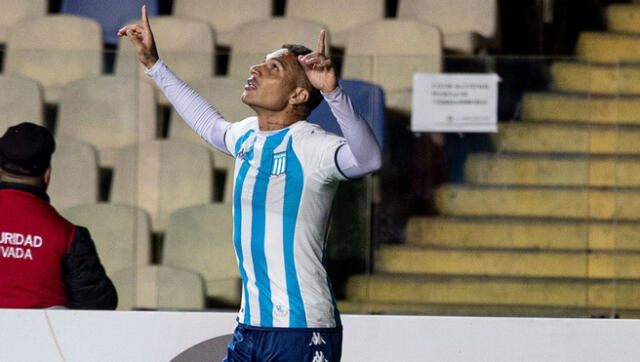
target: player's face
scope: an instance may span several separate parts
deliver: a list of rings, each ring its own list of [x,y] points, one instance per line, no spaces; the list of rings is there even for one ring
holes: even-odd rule
[[[285,109],[289,102],[289,98],[296,87],[299,74],[299,65],[296,56],[285,49],[281,49],[268,55],[263,63],[255,65],[250,68],[251,75],[246,83],[242,97],[242,101],[246,104],[255,109],[263,109],[271,111],[280,111]]]

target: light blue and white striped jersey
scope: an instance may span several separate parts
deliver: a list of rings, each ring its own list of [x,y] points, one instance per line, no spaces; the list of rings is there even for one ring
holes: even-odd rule
[[[257,117],[251,117],[230,126],[225,136],[226,147],[235,158],[233,199],[234,245],[243,285],[242,302],[238,321],[248,325],[264,327],[325,328],[340,326],[340,320],[327,273],[323,264],[328,218],[338,182],[345,179],[338,168],[335,159],[337,149],[346,142],[343,138],[326,132],[316,125],[301,120],[287,128],[271,132],[260,132]]]

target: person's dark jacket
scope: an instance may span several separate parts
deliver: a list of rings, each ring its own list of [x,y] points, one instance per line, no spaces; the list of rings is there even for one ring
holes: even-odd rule
[[[76,309],[116,309],[118,300],[116,289],[106,274],[98,256],[94,243],[87,229],[70,223],[59,215],[49,204],[49,199],[44,190],[34,187],[20,184],[0,183],[0,214],[4,215],[5,220],[0,220],[0,266],[0,308],[42,308],[60,306]],[[52,233],[28,246],[24,239],[48,232]],[[38,243],[43,244],[56,244],[53,248],[37,247]],[[17,215],[29,209],[30,215]],[[16,242],[16,237],[11,235],[19,235],[21,242]],[[15,227],[9,220],[16,220]],[[25,255],[25,250],[29,250],[29,256]]]

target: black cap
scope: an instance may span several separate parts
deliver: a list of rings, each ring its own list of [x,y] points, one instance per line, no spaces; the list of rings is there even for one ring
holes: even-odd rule
[[[44,127],[29,122],[25,122],[15,126],[9,127],[0,140],[0,167],[5,171],[14,174],[26,176],[39,176],[43,174],[46,169],[50,167],[51,157],[55,149],[55,142],[51,132]]]

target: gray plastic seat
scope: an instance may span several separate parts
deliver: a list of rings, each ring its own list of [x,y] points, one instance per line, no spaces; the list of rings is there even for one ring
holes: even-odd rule
[[[42,91],[39,85],[36,81],[26,78],[18,76],[0,76],[0,116],[0,132],[4,133],[5,130],[9,127],[26,121],[40,125],[43,125],[43,102]]]
[[[59,209],[67,208],[85,204],[95,204],[98,200],[98,171],[97,152],[94,147],[86,143],[74,139],[66,138],[56,138],[56,149],[52,158],[52,172],[51,181],[47,191],[50,196],[52,205]]]
[[[99,153],[99,162],[101,166],[112,167],[117,149],[130,144],[154,139],[157,132],[156,108],[154,90],[150,84],[134,78],[105,76],[83,79],[65,86],[60,103],[57,130],[59,136],[74,138],[87,142],[96,147]]]
[[[325,0],[321,1],[313,0],[288,0],[286,4],[286,16],[290,18],[307,20],[317,22],[325,25],[332,35],[332,44],[336,46],[342,47],[346,46],[349,31],[359,26],[373,21],[382,20],[385,15],[385,0],[350,0],[346,2],[342,0]]]
[[[87,227],[95,243],[100,258],[109,276],[121,270],[133,267],[148,265],[151,261],[150,257],[151,247],[151,237],[149,217],[143,210],[133,206],[100,203],[96,204],[84,205],[61,210],[61,214],[70,221],[78,225]]]
[[[66,15],[50,15],[22,22],[19,26],[11,28],[7,44],[5,72],[9,74],[18,74],[26,76],[40,82],[44,89],[44,98],[46,103],[57,103],[59,99],[64,86],[76,80],[87,77],[100,75],[102,70],[102,34],[100,26],[97,22],[91,19]]]
[[[9,32],[12,27],[26,20],[39,17],[46,16],[48,5],[48,0],[22,0],[18,1],[10,0],[0,0],[0,22],[0,45],[7,41]]]
[[[283,44],[299,44],[304,45],[315,51],[320,31],[326,27],[318,23],[303,20],[284,18],[274,18],[269,20],[244,23],[235,33],[232,42],[232,48],[229,66],[229,75],[248,78],[250,74],[250,66],[263,62],[267,54],[281,48]],[[327,32],[326,41],[328,50],[331,44],[329,32]]]
[[[271,17],[272,11],[272,2],[263,0],[235,0],[231,1],[225,0],[174,0],[173,11],[173,15],[180,18],[195,19],[204,21],[211,25],[216,32],[217,42],[227,46],[231,44],[233,35],[239,26],[246,22],[265,20]]]
[[[165,236],[165,242],[162,260],[162,264],[177,267],[189,268],[196,271],[202,275],[206,282],[206,294],[211,297],[223,302],[239,305],[241,296],[241,283],[233,245],[232,222],[232,212],[231,205],[218,203],[191,207],[175,211],[170,217]]]
[[[118,292],[119,299],[118,310],[146,309],[197,310],[202,310],[205,306],[204,284],[201,276],[192,271],[168,266],[157,266],[143,266],[121,270],[113,275],[112,280]]]
[[[212,202],[213,186],[212,164],[210,151],[203,146],[183,141],[165,140],[155,140],[124,147],[117,154],[114,170],[114,176],[111,191],[111,202],[138,206],[144,209],[151,215],[152,227],[153,231],[160,231],[164,229],[171,212],[184,207]]]

